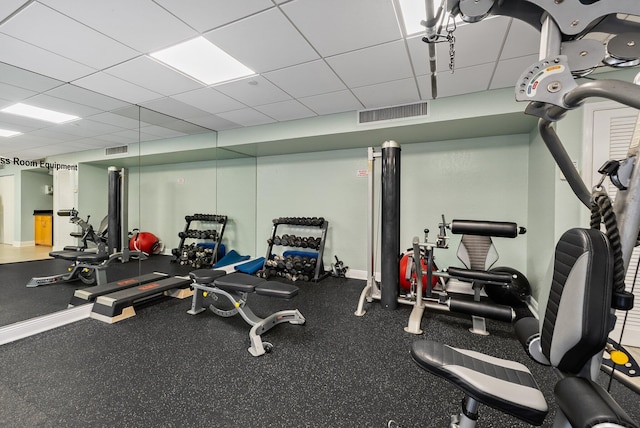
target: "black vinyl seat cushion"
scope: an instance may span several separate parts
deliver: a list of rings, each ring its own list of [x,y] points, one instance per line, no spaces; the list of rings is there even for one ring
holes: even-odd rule
[[[100,263],[109,259],[109,254],[105,253],[92,253],[82,252],[82,254],[77,256],[76,261],[79,262],[92,264],[96,264]]]
[[[70,261],[76,261],[78,257],[83,255],[86,253],[83,251],[72,251],[63,250],[59,251],[50,251],[49,256],[54,258],[59,259]]]
[[[421,340],[413,343],[411,350],[412,359],[422,368],[453,383],[461,389],[469,396],[484,404],[504,412],[533,425],[538,426],[542,424],[548,412],[548,407],[543,395],[527,367],[519,363],[489,356],[473,351],[459,349],[429,340]]]
[[[218,278],[214,281],[214,285],[225,291],[232,292],[242,292],[249,293],[254,292],[255,288],[267,280],[251,275],[239,272],[235,272]]]
[[[297,286],[290,284],[274,281],[265,281],[254,288],[256,293],[257,294],[272,297],[284,299],[290,299],[297,295],[299,290]]]
[[[189,277],[197,283],[202,284],[210,284],[216,279],[227,274],[224,270],[206,269],[198,269],[189,273]]]

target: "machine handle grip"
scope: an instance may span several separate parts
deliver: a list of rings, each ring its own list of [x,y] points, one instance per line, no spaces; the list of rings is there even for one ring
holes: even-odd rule
[[[69,209],[71,210],[58,210],[57,213],[58,216],[66,217],[73,216],[73,217],[77,216],[78,213],[79,212],[74,209]]]
[[[461,234],[487,236],[497,237],[514,238],[519,234],[526,233],[526,229],[522,227],[519,228],[516,223],[510,222],[480,221],[476,220],[453,220],[450,225],[451,232],[455,234]]]

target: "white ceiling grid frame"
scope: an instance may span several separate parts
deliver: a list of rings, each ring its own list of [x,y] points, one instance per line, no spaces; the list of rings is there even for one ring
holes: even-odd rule
[[[101,69],[132,58],[138,56],[138,52],[52,9],[37,2],[33,2],[0,27],[0,32],[8,35],[93,68]]]
[[[252,126],[264,124],[273,123],[277,121],[254,109],[250,108],[243,109],[217,114],[222,118],[232,122],[237,123],[243,126]]]
[[[60,80],[61,83],[74,80],[95,72],[96,69],[64,57],[7,35],[0,32],[0,61],[51,78]]]
[[[184,103],[192,105],[203,111],[213,114],[215,114],[226,111],[236,110],[247,107],[247,106],[232,98],[210,87],[207,87],[171,96],[171,98],[175,99]]]
[[[105,1],[77,0],[40,0],[38,1],[85,25],[141,53],[146,53],[156,51],[197,36],[198,32],[194,30],[151,0],[109,0]]]
[[[70,101],[79,104],[99,109],[101,112],[105,110],[113,110],[127,106],[128,104],[120,100],[82,88],[70,84],[66,84],[47,91],[45,94],[53,97]]]
[[[403,39],[395,41],[326,58],[329,65],[348,86],[352,88],[408,78],[414,76]]]
[[[181,116],[193,116],[205,114],[205,112],[175,99],[167,97],[144,103],[141,105],[146,108],[174,117]]]
[[[414,77],[405,79],[381,83],[379,84],[361,87],[353,89],[353,92],[364,105],[367,109],[371,108],[384,107],[406,104],[414,102],[420,99]]]
[[[273,7],[275,5],[269,0],[243,0],[239,1],[219,0],[152,0],[185,22],[200,33],[204,33],[227,24]]]
[[[241,125],[230,121],[215,115],[208,114],[203,116],[195,116],[187,118],[190,122],[203,127],[213,130],[219,131],[239,128]]]
[[[14,86],[39,92],[44,92],[65,84],[64,82],[13,66],[0,63],[0,74],[3,82]]]
[[[138,86],[163,95],[168,96],[196,89],[203,87],[203,84],[176,71],[147,56],[142,56],[117,65],[106,70],[106,73]]]
[[[27,101],[28,104],[33,106],[55,111],[62,113],[75,115],[81,118],[84,117],[100,113],[101,110],[95,109],[95,108],[51,96],[45,93],[31,97]]]
[[[298,0],[281,5],[280,8],[304,35],[314,48],[324,57],[335,55],[400,39],[402,37],[393,6],[393,2],[388,0]]]
[[[446,97],[459,95],[476,92],[485,91],[489,85],[491,77],[493,73],[494,63],[489,63],[471,67],[456,69],[454,73],[444,72],[438,74],[438,91],[439,97]],[[430,75],[418,76],[418,84],[422,94],[430,94]]]
[[[232,98],[249,106],[254,106],[268,104],[292,99],[288,94],[261,76],[253,76],[228,83],[215,86],[215,89]]]
[[[246,66],[258,74],[314,60],[320,58],[316,52],[278,9],[274,8],[249,17],[204,34],[204,37]]]
[[[152,100],[163,97],[163,95],[152,91],[103,72],[99,72],[74,81],[72,83],[81,87],[101,93],[106,93],[118,99],[123,100],[132,104],[140,104],[143,102]]]
[[[530,55],[539,55],[540,45],[540,32],[527,23],[517,19],[513,19],[508,31],[502,51],[500,56],[500,60],[522,57]],[[523,73],[524,67],[521,71]]]
[[[289,100],[276,103],[259,106],[256,107],[257,110],[280,122],[284,121],[293,120],[311,117],[317,115],[315,113],[296,100]]]
[[[300,98],[299,101],[319,115],[323,115],[339,113],[363,109],[364,105],[355,97],[351,91],[346,90]]]
[[[37,94],[37,92],[7,84],[0,83],[0,89],[1,99],[12,103],[16,102],[21,101]]]
[[[345,85],[323,59],[310,62],[263,74],[264,77],[295,98],[305,97],[325,93],[338,91],[346,89]]]

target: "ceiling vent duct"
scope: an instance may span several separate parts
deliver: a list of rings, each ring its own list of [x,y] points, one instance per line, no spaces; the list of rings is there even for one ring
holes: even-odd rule
[[[358,124],[365,124],[385,121],[389,121],[419,117],[425,117],[429,116],[429,103],[425,101],[425,102],[373,109],[358,111]]]
[[[124,145],[126,146],[110,147],[105,149],[105,155],[109,156],[110,155],[124,154],[128,153],[128,146]]]

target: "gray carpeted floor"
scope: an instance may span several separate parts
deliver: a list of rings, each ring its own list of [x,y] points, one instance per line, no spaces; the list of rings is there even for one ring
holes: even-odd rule
[[[462,395],[446,382],[421,371],[408,355],[411,342],[427,338],[522,362],[531,368],[552,409],[554,376],[549,369],[530,362],[516,341],[510,324],[489,321],[490,337],[475,336],[467,331],[471,321],[446,314],[426,313],[423,321],[424,335],[416,336],[403,332],[411,309],[405,306],[393,311],[382,310],[379,303],[368,304],[365,317],[354,316],[363,281],[328,278],[317,284],[299,282],[300,294],[290,302],[251,295],[250,304],[259,316],[281,309],[298,308],[308,320],[305,326],[281,324],[263,336],[275,346],[272,353],[256,358],[247,353],[249,327],[239,316],[223,319],[207,311],[195,316],[186,314],[191,300],[167,300],[139,310],[136,317],[111,325],[90,319],[0,347],[0,426],[35,427],[383,427],[392,419],[404,427],[447,427],[450,414],[458,411]],[[640,420],[639,397],[614,380],[612,394],[634,419]],[[528,425],[481,406],[481,427],[519,427]],[[553,409],[545,422],[546,427],[552,423]]]

